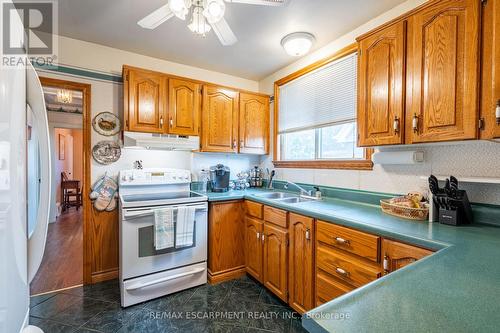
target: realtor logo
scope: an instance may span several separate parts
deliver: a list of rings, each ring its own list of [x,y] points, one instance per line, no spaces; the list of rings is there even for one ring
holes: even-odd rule
[[[51,65],[56,57],[57,45],[57,2],[54,0],[36,1],[15,1],[15,3],[7,2],[0,0],[2,3],[2,64],[7,65],[17,63],[17,65],[26,53],[30,61],[40,65],[49,64]]]

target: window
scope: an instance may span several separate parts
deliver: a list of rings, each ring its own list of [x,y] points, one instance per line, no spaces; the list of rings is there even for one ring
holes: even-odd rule
[[[357,147],[356,109],[357,105],[357,48],[354,44],[330,58],[314,64],[275,83],[275,120],[277,124],[275,131],[275,147],[274,164],[278,167],[337,168],[372,169],[370,158],[371,151]]]

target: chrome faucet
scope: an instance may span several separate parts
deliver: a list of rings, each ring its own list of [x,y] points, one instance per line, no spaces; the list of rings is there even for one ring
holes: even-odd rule
[[[289,181],[287,181],[287,182],[284,186],[285,189],[288,189],[289,185],[293,185],[294,186],[300,190],[300,196],[305,195],[309,197],[313,197],[312,190],[310,191],[305,190],[304,188],[297,184]]]
[[[275,170],[271,170],[270,174],[268,168],[267,171],[269,177],[267,187],[267,189],[274,189],[273,186],[273,179],[275,175]]]

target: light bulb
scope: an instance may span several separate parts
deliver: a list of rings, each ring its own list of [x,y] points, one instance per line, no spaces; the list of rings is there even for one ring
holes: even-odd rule
[[[223,17],[225,13],[225,5],[223,1],[221,0],[207,0],[205,8],[203,12],[203,15],[207,18],[208,22],[213,23],[220,21]]]

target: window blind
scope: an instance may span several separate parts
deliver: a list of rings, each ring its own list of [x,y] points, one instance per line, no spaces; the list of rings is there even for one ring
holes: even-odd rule
[[[279,87],[279,115],[278,130],[280,134],[303,129],[318,127],[356,119],[357,77],[357,54],[354,53],[324,66],[316,70]]]

